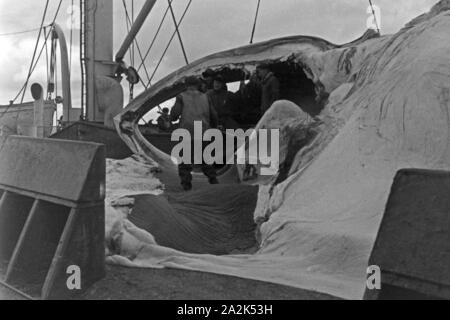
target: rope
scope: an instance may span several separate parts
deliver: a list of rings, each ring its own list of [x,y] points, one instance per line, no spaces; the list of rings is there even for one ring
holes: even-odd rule
[[[24,89],[22,95],[21,102],[22,104],[26,93],[26,91],[32,72],[33,65],[35,60],[42,32],[44,25],[45,20],[47,13],[50,0],[47,0],[46,3],[40,26],[40,28],[37,40],[35,46],[32,58],[29,69],[27,78],[26,80]]]
[[[165,49],[150,79],[149,85],[152,82],[163,60],[176,34],[176,31],[175,31],[170,39],[168,44]],[[183,21],[192,3],[192,0],[190,0],[180,20],[177,25],[179,28]]]
[[[48,85],[50,81],[49,68],[50,68],[49,59],[48,51],[48,47],[46,44],[45,49],[46,63],[46,67],[47,85],[47,100],[49,97],[49,85]],[[46,28],[44,28],[44,33],[46,39],[47,37],[47,35]]]
[[[130,64],[133,65],[133,58],[134,54],[133,50],[134,44],[134,40],[131,47],[131,48],[128,53],[129,53]],[[132,24],[130,20],[131,19],[126,19],[126,25],[127,33],[129,33],[131,28]],[[126,14],[127,12],[127,8],[125,0],[122,0],[123,5],[125,12]]]
[[[33,301],[37,299],[35,299],[29,295],[9,285],[5,282],[1,280],[0,281],[0,285],[8,289],[16,294],[20,296],[26,300],[27,300]]]
[[[372,0],[369,0],[369,3],[371,7],[373,16],[374,17],[374,21],[377,28],[377,31],[380,35],[380,28],[378,23],[376,14],[373,3],[372,4]]]
[[[7,33],[0,34],[0,37],[12,36],[17,35],[29,33],[34,32],[40,30],[40,28],[33,28],[35,29],[31,29],[22,31]]]
[[[133,19],[134,14],[133,3],[132,1],[132,15],[131,22],[128,16],[128,15],[126,3],[124,0],[122,1],[124,6],[125,12],[127,15],[126,23],[127,29],[127,33],[129,33],[131,27],[134,22],[134,17]],[[134,66],[135,46],[135,41],[133,41],[131,48],[129,51],[130,59],[130,64]],[[134,85],[130,83],[129,84],[129,102],[131,102],[134,98]],[[142,80],[142,84],[145,86],[144,82]]]
[[[9,110],[9,109],[12,105],[18,98],[22,92],[26,93],[26,88],[28,84],[29,78],[28,78],[26,83],[23,86],[17,95],[14,99],[10,101],[10,104],[5,110],[0,117],[1,119]],[[50,36],[51,32],[49,32],[46,37],[44,41],[44,43],[35,62],[33,68],[32,66],[30,77],[36,68],[44,50],[46,45],[47,45],[48,37]],[[63,0],[60,0],[58,7],[51,25],[46,26],[42,28],[44,28],[48,27],[54,24],[55,22],[61,7],[62,1]],[[20,112],[18,112],[17,119],[18,117]],[[20,102],[23,103],[23,102],[24,101]]]
[[[256,11],[255,18],[251,35],[250,44],[253,44],[253,42],[256,30],[257,23],[259,15],[261,0],[258,0],[257,8]]]
[[[149,48],[144,56],[144,58],[139,67],[137,70],[138,71],[143,67],[141,66],[145,66],[145,61],[147,58],[152,49],[161,30],[166,18],[169,11],[169,7],[168,6],[159,25],[156,33],[149,47]],[[172,2],[172,0],[169,1]]]
[[[80,84],[81,90],[81,111],[80,120],[86,117],[86,73],[85,50],[85,5],[86,7],[84,0],[80,0],[80,14],[79,18],[80,23],[79,36],[79,54],[81,85]]]
[[[135,19],[135,13],[134,4],[135,4],[134,0],[131,0],[131,20],[134,25]],[[132,47],[132,64],[134,67],[135,63],[135,49],[136,51],[135,44],[136,43],[134,40]]]
[[[74,24],[73,26],[74,8],[74,0],[71,0],[71,19],[70,38],[70,48],[69,67],[69,78],[71,78],[72,64],[73,46],[73,30]]]
[[[181,34],[179,30],[174,12],[172,5],[171,0],[168,0],[168,3],[173,20],[175,27],[176,32],[178,36],[181,47],[186,64],[187,66],[189,63],[184,45],[183,41],[182,40]]]
[[[51,33],[50,31],[47,35],[47,36],[44,41],[44,45],[42,47],[34,65],[32,69],[31,68],[31,73],[33,73],[37,66],[39,60],[45,48],[45,46]],[[53,20],[51,24],[45,27],[51,26],[54,24],[58,15],[62,4],[62,0],[60,0],[58,7]],[[26,91],[26,86],[24,85],[17,95],[12,101],[14,103],[23,91]]]

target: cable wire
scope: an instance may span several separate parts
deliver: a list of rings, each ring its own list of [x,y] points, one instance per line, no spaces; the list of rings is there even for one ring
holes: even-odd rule
[[[41,49],[37,59],[31,71],[30,78],[31,76],[31,75],[34,71],[45,48],[45,46],[51,33],[50,31],[47,35],[47,38],[45,38],[44,43],[44,44]],[[54,25],[55,22],[60,10],[62,4],[62,0],[60,0],[59,4],[52,22],[50,25],[50,26]],[[13,101],[14,102],[19,97],[22,92],[25,93],[29,79],[28,80],[20,91],[19,93]],[[24,101],[20,102],[23,103],[23,102]]]
[[[154,78],[170,46],[176,34],[176,31],[175,31],[170,39],[168,44],[165,49],[150,79],[149,85]],[[178,25],[179,28],[184,19],[192,3],[192,0],[190,0],[180,20],[177,25]]]
[[[47,0],[46,3],[40,26],[39,34],[38,35],[33,54],[29,69],[27,78],[25,83],[25,87],[22,94],[21,102],[22,104],[25,97],[26,91],[32,72],[33,65],[35,60],[41,36],[44,26],[45,19],[47,14],[49,4],[50,0]]]
[[[71,78],[72,69],[72,65],[73,47],[73,32],[74,24],[73,26],[74,8],[74,0],[71,0],[71,18],[70,37],[70,48],[69,67],[69,78]]]
[[[150,53],[152,49],[161,30],[166,18],[170,8],[168,6],[167,8],[160,23],[152,41],[145,55],[144,54],[144,58],[139,67],[137,70],[138,72],[142,67],[144,64],[145,66],[145,61]],[[172,2],[172,0],[169,1]]]
[[[257,23],[259,15],[261,0],[258,0],[258,2],[256,12],[255,18],[251,35],[250,44],[253,44],[253,42],[256,30]]]
[[[176,32],[178,36],[182,51],[186,64],[187,66],[189,63],[184,45],[179,29],[175,15],[172,5],[171,0],[168,0],[168,3],[173,20],[175,27]]]
[[[129,15],[127,6],[125,2],[125,0],[122,0],[123,5],[125,10],[127,20],[129,21],[127,22],[131,22],[130,15]],[[133,42],[134,43],[136,43],[136,48],[137,46],[139,57],[140,55],[141,60],[143,60],[143,56],[139,45],[135,39]],[[147,79],[149,79],[149,74],[147,69],[145,65],[144,64],[144,68],[146,75]],[[141,78],[141,82],[145,88],[146,90],[147,88],[147,87]]]
[[[0,34],[0,37],[14,36],[17,35],[29,33],[34,32],[40,30],[40,28],[36,28],[32,29],[21,31],[6,33]]]

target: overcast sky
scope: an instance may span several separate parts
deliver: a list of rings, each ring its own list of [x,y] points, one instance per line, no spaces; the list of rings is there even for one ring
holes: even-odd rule
[[[318,36],[338,44],[351,41],[363,34],[366,29],[368,0],[262,0],[255,41],[261,41],[282,36],[303,34]],[[194,0],[181,28],[181,32],[189,60],[192,61],[211,53],[247,44],[250,38],[257,0]],[[5,104],[16,95],[25,80],[38,31],[11,36],[2,36],[2,34],[33,29],[39,26],[46,0],[0,0],[0,99],[0,104]],[[429,10],[438,0],[373,0],[381,9],[381,28],[383,34],[394,33],[413,18]],[[146,51],[167,6],[167,0],[159,0],[138,37],[142,50]],[[185,64],[178,41],[174,41],[157,75],[156,81]],[[168,15],[160,36],[146,63],[151,74],[155,64],[160,57],[173,31],[173,21]],[[115,50],[119,47],[126,33],[123,4],[121,0],[114,0],[115,30]],[[79,63],[78,30],[74,35],[73,58],[73,75],[74,105],[79,104]],[[68,11],[72,0],[64,0],[60,15],[57,22],[63,26],[68,39],[70,33],[65,23],[70,18]],[[30,82],[46,83],[45,55]],[[181,15],[189,0],[174,0],[174,8],[178,19]],[[59,0],[50,0],[51,5],[46,23],[50,23]],[[135,0],[136,12],[142,5],[145,0]],[[132,0],[125,0],[130,5]]]

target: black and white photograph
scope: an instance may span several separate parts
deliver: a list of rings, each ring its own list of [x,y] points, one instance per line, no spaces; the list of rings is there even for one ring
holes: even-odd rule
[[[0,301],[50,300],[167,302],[163,319],[241,319],[282,315],[280,304],[305,301],[450,300],[450,0],[0,0]]]

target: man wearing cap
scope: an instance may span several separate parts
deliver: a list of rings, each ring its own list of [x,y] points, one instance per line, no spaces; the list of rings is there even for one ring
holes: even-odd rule
[[[217,114],[211,105],[207,96],[207,95],[199,91],[200,81],[195,77],[188,77],[185,81],[185,83],[187,90],[179,95],[176,99],[176,103],[172,109],[170,117],[172,122],[180,121],[180,128],[188,131],[192,138],[192,146],[191,150],[195,150],[194,145],[194,126],[195,122],[202,122],[202,127],[204,132],[211,128],[216,128],[218,124],[218,119]],[[181,183],[184,190],[188,191],[192,189],[192,173],[194,166],[194,155],[192,151],[191,163],[183,163],[179,164],[179,175],[181,179]],[[217,175],[214,167],[203,162],[201,166],[203,172],[208,178],[210,184],[218,184]]]
[[[280,83],[276,76],[271,72],[269,64],[262,64],[257,67],[257,74],[261,82],[262,95],[261,100],[261,115],[262,117],[272,105],[275,101],[279,100],[280,96]]]
[[[213,85],[213,89],[207,92],[208,97],[218,116],[219,121],[219,125],[226,129],[238,129],[239,126],[232,116],[234,107],[234,94],[228,90],[227,85],[225,81],[222,76],[218,75],[219,76],[214,77]]]
[[[170,117],[169,110],[168,108],[163,108],[161,112],[159,112],[160,115],[157,120],[158,127],[161,131],[166,132],[171,130],[172,124]]]

